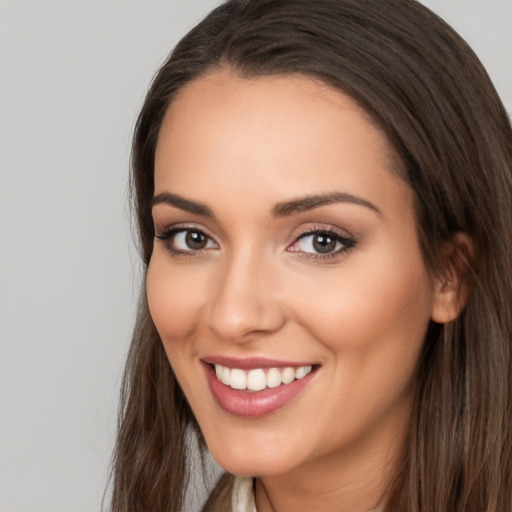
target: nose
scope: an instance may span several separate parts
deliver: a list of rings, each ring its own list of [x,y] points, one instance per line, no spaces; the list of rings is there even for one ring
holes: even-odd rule
[[[234,256],[219,264],[222,268],[216,275],[214,284],[205,311],[206,322],[208,329],[221,339],[236,343],[246,343],[276,332],[282,328],[286,321],[286,314],[281,294],[282,289],[277,270],[260,255],[244,253]]]

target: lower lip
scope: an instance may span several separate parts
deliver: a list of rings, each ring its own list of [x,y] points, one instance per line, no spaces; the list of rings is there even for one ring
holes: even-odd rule
[[[204,364],[208,383],[212,394],[220,407],[230,414],[238,416],[255,418],[273,413],[286,405],[298,395],[309,383],[315,371],[300,379],[295,380],[288,384],[283,384],[275,388],[266,388],[260,391],[236,390],[224,384],[216,378],[214,369],[208,364]]]

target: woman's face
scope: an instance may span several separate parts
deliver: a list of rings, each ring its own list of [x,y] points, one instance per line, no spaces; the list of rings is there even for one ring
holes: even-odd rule
[[[352,100],[332,88],[306,78],[286,76],[242,79],[225,70],[187,84],[168,110],[159,137],[156,154],[153,215],[157,235],[147,277],[149,308],[171,365],[195,415],[212,455],[222,467],[235,474],[268,476],[333,463],[391,457],[402,442],[410,409],[417,362],[435,301],[434,285],[422,257],[416,233],[412,190],[394,173],[394,155],[384,135]]]

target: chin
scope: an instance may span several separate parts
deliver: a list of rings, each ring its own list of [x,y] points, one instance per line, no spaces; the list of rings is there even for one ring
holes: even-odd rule
[[[232,474],[243,477],[265,477],[281,475],[287,472],[290,468],[290,466],[282,461],[277,463],[273,460],[261,460],[261,458],[255,459],[246,456],[243,458],[233,458],[222,455],[219,458],[212,454],[213,458],[222,469]]]
[[[207,445],[213,458],[219,466],[229,473],[239,476],[249,477],[254,476],[273,476],[280,475],[285,473],[301,462],[285,450],[275,447],[273,443],[251,442],[234,443],[229,441],[220,443],[209,443],[206,437]]]

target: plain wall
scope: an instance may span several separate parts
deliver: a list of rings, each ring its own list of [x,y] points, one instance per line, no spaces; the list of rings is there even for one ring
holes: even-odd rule
[[[130,337],[139,284],[139,268],[130,233],[127,211],[127,174],[130,139],[136,115],[150,78],[177,40],[217,2],[212,0],[0,0],[0,512],[92,512],[100,509],[115,432],[117,397],[123,363]],[[425,0],[426,4],[444,17],[468,40],[485,64],[508,108],[512,111],[512,0]]]

